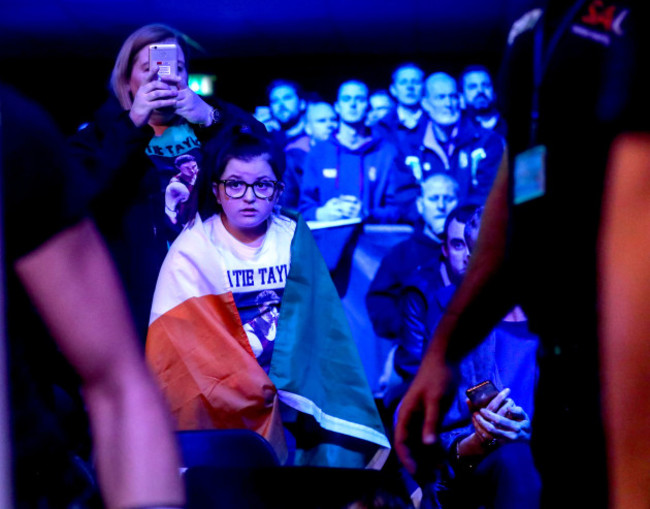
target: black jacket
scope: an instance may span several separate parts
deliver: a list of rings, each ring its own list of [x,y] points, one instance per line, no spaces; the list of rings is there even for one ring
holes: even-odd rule
[[[72,155],[84,169],[83,182],[77,187],[84,200],[91,201],[94,218],[110,249],[122,278],[138,330],[144,342],[148,325],[151,302],[159,270],[169,245],[178,233],[164,215],[164,192],[160,187],[160,179],[145,150],[154,134],[150,126],[136,127],[113,96],[96,113],[93,121],[70,138],[69,143]],[[236,125],[249,125],[255,132],[266,133],[264,126],[240,108],[217,99],[212,105],[220,111],[220,121],[206,128],[195,125],[191,126],[201,145],[227,131]]]

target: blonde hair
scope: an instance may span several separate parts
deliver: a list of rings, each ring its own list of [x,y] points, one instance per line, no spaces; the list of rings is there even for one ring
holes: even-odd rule
[[[133,100],[129,84],[133,65],[133,61],[138,52],[147,45],[170,39],[175,39],[185,55],[186,61],[189,61],[189,45],[193,43],[186,35],[175,29],[163,24],[150,24],[142,27],[131,34],[124,42],[117,56],[111,76],[110,85],[113,92],[124,109],[129,111]]]

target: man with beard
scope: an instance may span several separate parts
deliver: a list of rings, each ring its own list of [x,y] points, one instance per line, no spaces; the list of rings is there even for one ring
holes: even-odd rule
[[[272,116],[277,121],[280,126],[280,131],[276,131],[278,141],[283,147],[303,135],[304,135],[304,123],[303,114],[306,108],[306,103],[302,96],[302,90],[299,84],[292,81],[279,79],[272,82],[267,89]]]
[[[471,120],[461,115],[460,102],[456,81],[448,73],[438,72],[429,76],[426,81],[426,94],[422,102],[423,106],[431,117],[425,129],[417,150],[417,166],[421,166],[420,171],[425,173],[430,171],[448,173],[459,183],[459,200],[466,203],[483,204],[490,190],[504,151],[504,141],[501,136],[491,131],[474,125]]]
[[[466,112],[477,124],[484,128],[492,130],[505,138],[507,134],[507,125],[505,120],[496,109],[496,99],[491,77],[487,68],[481,65],[470,65],[464,69],[459,78],[459,83],[461,90],[461,102],[464,106]]]
[[[542,479],[542,508],[648,507],[647,447],[641,437],[647,436],[646,416],[638,405],[619,399],[630,396],[643,403],[629,386],[601,389],[613,369],[633,384],[629,366],[611,364],[619,355],[610,349],[610,339],[624,347],[631,331],[627,329],[613,337],[599,328],[612,316],[602,307],[612,296],[625,307],[627,300],[623,289],[610,293],[609,277],[603,277],[603,249],[626,252],[627,243],[603,235],[602,213],[614,204],[605,193],[616,188],[612,171],[620,164],[618,151],[649,132],[646,70],[648,2],[584,1],[569,2],[549,0],[519,17],[510,30],[503,72],[503,96],[508,99],[504,113],[509,122],[508,160],[500,169],[484,213],[479,241],[466,275],[435,332],[420,369],[402,403],[395,436],[396,451],[411,473],[417,468],[411,451],[430,450],[438,439],[435,426],[441,417],[439,402],[449,389],[449,368],[470,351],[513,302],[520,302],[541,342],[532,447]],[[622,470],[616,456],[619,432],[628,428],[628,421],[639,427],[636,437],[627,435],[624,447],[644,464],[638,468]],[[635,172],[635,196],[644,196],[647,158],[637,154],[624,164]],[[637,280],[645,278],[632,256],[624,259]],[[628,324],[629,315],[616,308],[615,323]],[[629,214],[621,224],[629,232],[635,233]],[[602,416],[610,423],[612,435],[605,437]],[[567,263],[567,252],[557,246],[570,246],[572,263]],[[609,502],[606,467],[611,467]],[[420,475],[430,470],[420,462]],[[641,495],[635,504],[629,496]]]

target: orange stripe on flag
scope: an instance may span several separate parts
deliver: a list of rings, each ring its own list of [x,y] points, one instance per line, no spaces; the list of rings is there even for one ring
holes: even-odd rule
[[[273,445],[282,462],[287,456],[276,388],[255,358],[243,328],[231,293],[190,298],[159,317],[149,327],[146,349],[147,359],[161,386],[179,430],[198,429],[221,429],[244,428],[258,432]]]

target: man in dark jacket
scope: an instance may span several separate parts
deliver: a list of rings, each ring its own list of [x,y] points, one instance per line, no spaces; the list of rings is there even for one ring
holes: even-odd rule
[[[483,204],[490,190],[504,151],[504,140],[497,134],[489,130],[477,127],[469,119],[462,116],[456,82],[450,75],[439,71],[426,79],[426,94],[422,104],[427,110],[431,119],[424,129],[418,146],[417,159],[411,162],[416,174],[425,174],[430,171],[437,172],[447,172],[459,182],[459,200],[464,203]]]
[[[340,117],[339,130],[327,140],[315,144],[306,158],[299,209],[306,220],[332,221],[358,218],[383,223],[397,222],[403,218],[407,203],[415,200],[417,186],[410,173],[398,164],[396,148],[387,142],[374,137],[365,124],[365,118],[368,106],[368,87],[359,81],[347,81],[340,86],[335,108]]]
[[[458,185],[452,178],[444,174],[433,174],[422,185],[422,194],[417,198],[416,205],[422,219],[413,235],[404,241],[394,246],[384,257],[366,295],[366,306],[375,332],[380,336],[390,338],[397,337],[400,332],[401,320],[399,309],[399,297],[406,279],[423,265],[439,262],[441,251],[441,241],[447,216],[454,210],[458,203],[457,191]]]

